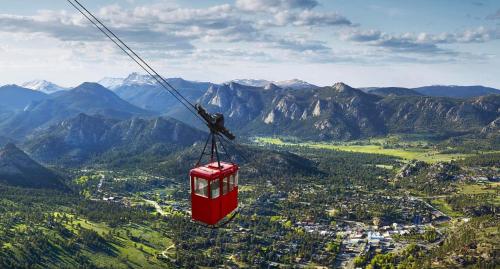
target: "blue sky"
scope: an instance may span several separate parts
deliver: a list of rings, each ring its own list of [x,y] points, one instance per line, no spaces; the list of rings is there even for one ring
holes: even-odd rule
[[[331,85],[340,80],[355,87],[374,86],[403,86],[412,87],[433,84],[473,85],[478,84],[500,88],[500,1],[486,0],[371,1],[351,0],[215,0],[197,1],[163,0],[79,0],[94,12],[166,77],[182,77],[191,80],[221,82],[239,78],[282,80],[297,78],[321,85]],[[0,13],[0,84],[19,83],[34,79],[45,79],[67,86],[73,86],[85,81],[96,81],[106,76],[122,77],[139,69],[87,22],[65,1],[18,0],[14,1],[3,1]]]

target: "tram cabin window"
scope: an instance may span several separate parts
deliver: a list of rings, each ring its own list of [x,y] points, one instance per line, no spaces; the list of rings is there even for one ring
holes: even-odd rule
[[[200,196],[207,197],[208,199],[208,182],[206,179],[195,177],[194,180],[195,190],[195,194],[199,195]]]
[[[211,193],[211,197],[209,198],[213,199],[218,198],[220,195],[220,188],[219,179],[217,179],[212,181],[211,181],[210,185]]]
[[[233,190],[238,184],[237,181],[238,183],[238,173],[234,174],[230,176],[229,187],[229,191]]]
[[[222,187],[223,191],[223,195],[227,194],[230,190],[229,189],[229,176],[227,176],[223,178],[223,183]]]

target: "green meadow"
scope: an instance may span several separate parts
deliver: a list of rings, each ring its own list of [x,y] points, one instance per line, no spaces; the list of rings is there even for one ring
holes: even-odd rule
[[[362,153],[373,154],[379,154],[388,155],[400,158],[406,161],[414,160],[418,160],[430,163],[462,159],[473,154],[458,154],[442,153],[439,151],[428,147],[426,141],[415,141],[402,144],[402,148],[388,148],[383,146],[384,143],[388,143],[393,138],[356,141],[338,143],[340,142],[313,142],[309,141],[299,142],[295,141],[291,142],[286,141],[280,138],[266,137],[256,137],[253,141],[260,145],[270,145],[294,147],[305,147],[315,149],[323,149]]]

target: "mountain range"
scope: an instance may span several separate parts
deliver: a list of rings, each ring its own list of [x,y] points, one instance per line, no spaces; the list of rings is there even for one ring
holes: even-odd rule
[[[428,86],[416,88],[414,90],[424,95],[432,96],[447,97],[462,98],[466,98],[482,96],[492,94],[500,94],[500,91],[497,89],[488,87],[480,86],[451,86],[435,85],[433,86]]]
[[[189,81],[177,78],[166,80],[194,103],[200,103],[212,113],[219,112],[225,115],[226,125],[239,136],[246,137],[256,135],[282,135],[314,140],[349,140],[398,133],[441,133],[478,134],[488,137],[497,135],[500,118],[500,95],[496,94],[498,90],[481,87],[460,87],[454,97],[440,97],[446,91],[441,87],[434,92],[431,87],[416,89],[392,87],[355,89],[343,83],[337,83],[332,86],[320,87],[297,81],[285,84],[262,81],[243,81],[247,86],[234,81],[222,84]],[[194,127],[204,127],[152,78],[134,73],[123,79],[106,79],[101,82],[113,90],[96,83],[84,83],[72,89],[59,90],[49,94],[14,85],[0,86],[0,144],[15,142],[28,152],[36,160],[48,163],[60,162],[73,163],[85,162],[100,156],[107,156],[119,160],[121,155],[130,157],[142,151],[169,153],[189,146],[202,140],[206,134]],[[284,87],[295,83],[304,87]],[[448,87],[449,91],[457,87]],[[473,97],[462,97],[466,94]]]
[[[463,98],[467,98],[483,96],[491,94],[500,94],[500,90],[493,88],[481,86],[454,86],[435,85],[431,86],[427,86],[415,88],[389,87],[377,87],[361,88],[363,91],[374,94],[383,95],[383,96],[392,94],[393,95],[416,95],[429,96],[440,97]]]
[[[138,107],[160,113],[168,114],[179,109],[183,109],[182,105],[152,77],[148,75],[141,75],[136,73],[132,73],[126,78],[103,78],[99,83],[112,90],[123,99]],[[170,78],[165,80],[172,86],[183,94],[189,101],[194,102],[213,84],[206,82],[198,82],[188,81],[181,78]]]
[[[23,146],[34,158],[46,163],[61,162],[76,164],[81,164],[93,157],[103,154],[109,151],[127,151],[125,155],[133,153],[141,153],[145,151],[153,151],[161,146],[163,154],[190,146],[206,137],[205,133],[171,118],[160,117],[147,119],[139,118],[134,118],[123,120],[102,118],[102,116],[91,116],[81,113],[75,117],[35,132],[29,136]]]
[[[330,87],[292,91],[280,88],[264,88],[245,86],[233,82],[231,83],[212,87],[199,99],[200,103],[212,111],[224,113],[229,126],[236,128],[238,134],[253,135],[270,135],[275,134],[295,136],[308,139],[354,139],[403,132],[476,132],[500,117],[500,95],[491,95],[465,99],[424,96],[418,94],[406,95],[397,95],[391,94],[384,96],[367,93],[342,83],[337,83]]]
[[[73,89],[59,92],[49,95],[16,86],[8,86],[0,88],[0,97],[3,94],[10,98],[1,100],[5,100],[7,104],[12,100],[16,101],[16,106],[8,105],[4,105],[0,100],[0,104],[8,110],[2,114],[9,116],[0,116],[0,134],[8,137],[17,138],[23,137],[38,128],[43,128],[75,116],[82,112],[91,115],[97,114],[112,118],[124,119],[136,116],[151,116],[155,113],[137,107],[123,100],[111,91],[96,83],[84,83]],[[22,110],[19,109],[24,106]]]
[[[395,87],[385,87],[381,88],[370,88],[365,90],[365,92],[372,94],[383,96],[387,96],[391,95],[398,96],[424,96],[424,94],[412,89],[403,88]]]

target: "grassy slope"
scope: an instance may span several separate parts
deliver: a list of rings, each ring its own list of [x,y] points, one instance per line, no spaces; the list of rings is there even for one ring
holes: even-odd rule
[[[107,241],[113,249],[112,253],[97,251],[87,248],[80,249],[79,254],[87,257],[94,264],[102,268],[168,268],[167,264],[156,257],[161,253],[168,248],[169,250],[166,254],[175,259],[175,246],[172,240],[165,236],[159,231],[148,226],[133,224],[113,228],[104,223],[98,223],[70,214],[64,213],[67,217],[73,219],[63,225],[73,233],[78,233],[78,226],[84,229],[95,231],[105,239],[108,233],[112,232],[113,236],[112,240]],[[55,242],[64,239],[57,231],[50,229],[40,227],[45,235],[50,239],[53,251],[47,254],[47,263],[43,263],[45,268],[76,268],[78,265],[73,256],[74,255]],[[0,249],[7,250],[12,250],[16,254],[20,251],[14,243],[5,243]],[[12,232],[18,233],[22,233],[26,228],[24,224],[19,224],[14,227]],[[54,216],[61,217],[62,213],[53,213]],[[140,242],[135,239],[139,238]]]
[[[174,243],[157,231],[153,230],[149,227],[131,224],[127,226],[113,229],[118,235],[114,235],[115,242],[111,244],[116,250],[116,255],[115,257],[101,253],[96,253],[91,251],[85,250],[85,256],[89,257],[95,264],[102,267],[125,268],[165,268],[165,264],[155,258],[157,254],[161,252]],[[99,235],[104,236],[112,230],[109,226],[103,223],[95,223],[81,218],[77,218],[71,223],[67,224],[67,228],[71,230],[72,225],[79,225],[83,228],[96,231]],[[135,242],[130,237],[140,237],[145,241],[139,242]],[[147,256],[153,257],[148,260]]]

